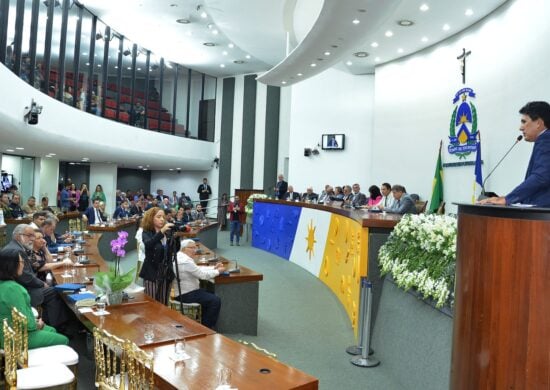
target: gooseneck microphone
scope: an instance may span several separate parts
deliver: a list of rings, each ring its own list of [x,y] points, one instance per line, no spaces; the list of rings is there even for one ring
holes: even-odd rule
[[[490,177],[502,162],[506,157],[519,142],[523,139],[523,135],[519,135],[514,143],[508,150],[486,177],[482,184],[482,188],[481,195],[483,197],[485,197],[485,184]]]

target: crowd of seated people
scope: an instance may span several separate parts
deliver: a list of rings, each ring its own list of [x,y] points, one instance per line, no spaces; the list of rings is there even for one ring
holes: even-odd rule
[[[416,204],[417,196],[408,194],[404,186],[397,184],[392,186],[388,183],[384,183],[379,187],[376,185],[371,185],[368,190],[368,195],[361,192],[360,186],[357,182],[352,185],[334,186],[327,184],[324,189],[320,194],[315,193],[312,187],[307,187],[305,192],[301,194],[295,191],[293,185],[288,185],[288,189],[281,199],[289,201],[300,201],[308,203],[315,203],[376,211],[382,211],[390,213],[404,214],[409,213],[417,213]]]

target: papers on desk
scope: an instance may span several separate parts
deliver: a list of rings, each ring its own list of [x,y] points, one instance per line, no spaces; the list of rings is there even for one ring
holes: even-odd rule
[[[521,208],[526,208],[535,207],[534,205],[530,204],[514,203],[509,206]]]
[[[97,316],[101,316],[108,315],[111,313],[105,310],[102,312],[96,311],[92,311],[93,315]]]

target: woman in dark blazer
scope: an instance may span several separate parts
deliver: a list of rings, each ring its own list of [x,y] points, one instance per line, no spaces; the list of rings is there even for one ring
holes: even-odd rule
[[[145,247],[145,259],[139,275],[144,281],[145,293],[161,303],[167,305],[170,294],[171,284],[175,277],[172,266],[168,248],[169,243],[165,233],[173,227],[173,223],[166,223],[164,210],[157,207],[153,207],[145,212],[141,225],[143,231],[142,236],[142,240]]]

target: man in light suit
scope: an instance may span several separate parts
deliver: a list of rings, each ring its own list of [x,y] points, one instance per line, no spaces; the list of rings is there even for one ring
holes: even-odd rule
[[[88,224],[92,225],[101,223],[106,221],[103,218],[100,208],[100,200],[97,198],[93,200],[93,206],[87,208],[83,215],[83,219],[87,219],[88,220]]]
[[[537,101],[528,103],[518,111],[522,115],[520,129],[526,141],[535,143],[527,169],[524,181],[505,197],[493,197],[485,199],[479,202],[481,204],[493,204],[508,205],[516,203],[528,204],[540,207],[550,207],[550,129],[550,104],[543,101]]]

